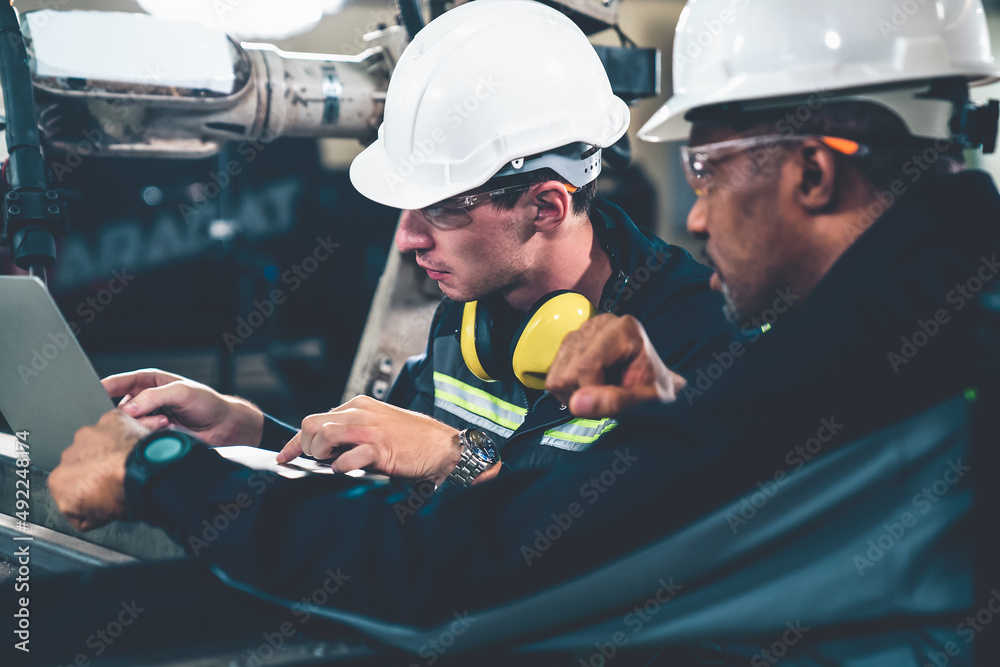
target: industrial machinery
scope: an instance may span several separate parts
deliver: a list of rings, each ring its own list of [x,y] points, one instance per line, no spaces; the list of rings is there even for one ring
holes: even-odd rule
[[[334,137],[371,141],[380,125],[385,92],[398,57],[425,20],[419,1],[399,0],[399,24],[381,27],[363,37],[365,48],[355,56],[284,52],[269,44],[244,42],[208,26],[138,13],[38,10],[18,16],[9,4],[0,5],[0,75],[4,92],[7,148],[0,186],[4,204],[0,243],[10,246],[10,263],[45,280],[55,275],[57,287],[94,284],[96,273],[80,269],[80,243],[58,245],[77,220],[80,198],[70,188],[81,180],[77,167],[91,157],[130,158],[129,164],[147,166],[156,161],[180,164],[218,160],[202,190],[217,189],[210,210],[185,211],[184,197],[178,198],[180,215],[158,214],[156,229],[169,230],[144,237],[134,226],[112,225],[92,242],[109,257],[130,257],[127,248],[154,246],[198,232],[215,244],[194,245],[208,255],[209,280],[235,282],[234,291],[220,295],[248,300],[245,273],[268,275],[277,263],[246,250],[239,226],[258,225],[262,231],[253,241],[273,244],[273,231],[288,232],[292,227],[277,221],[293,215],[294,198],[268,194],[293,190],[282,181],[251,192],[274,212],[270,220],[246,222],[247,207],[239,206],[227,184],[263,150],[281,139]],[[405,358],[422,350],[440,292],[412,262],[393,249],[388,254],[343,395],[366,393],[382,399]],[[38,470],[32,496],[32,533],[37,545],[36,573],[176,557],[182,552],[160,531],[141,525],[116,524],[85,535],[75,535],[45,492],[44,473]],[[659,51],[638,48],[617,29],[620,0],[566,0],[547,3],[569,14],[588,35],[611,27],[621,35],[622,47],[597,47],[618,95],[630,102],[659,93]],[[262,375],[309,363],[322,355],[315,338],[289,343],[265,332],[256,339]],[[4,509],[15,506],[15,438],[0,435],[0,482]],[[237,358],[231,349],[215,356],[219,367],[213,377],[196,377],[231,392],[233,369],[252,355]],[[0,551],[0,581],[11,575],[11,537],[22,532],[10,517],[0,516],[4,544]],[[630,156],[626,139],[605,154],[609,165],[625,167]],[[65,315],[88,325],[88,315],[105,304],[82,302]],[[141,199],[153,209],[171,193],[165,188],[143,188]],[[431,0],[428,15],[433,18],[454,3]],[[103,160],[100,171],[127,160]],[[282,149],[268,148],[268,159],[282,155]]]

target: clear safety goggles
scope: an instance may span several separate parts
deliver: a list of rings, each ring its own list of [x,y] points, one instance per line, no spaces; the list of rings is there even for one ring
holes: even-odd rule
[[[819,135],[781,135],[774,134],[749,137],[696,146],[685,146],[681,148],[681,157],[687,182],[698,197],[704,196],[712,190],[716,175],[711,165],[734,155],[756,149],[751,155],[755,163],[760,163],[772,157],[781,144],[812,139],[818,140],[837,152],[851,156],[866,156],[870,150],[867,146],[848,139]]]
[[[415,211],[430,224],[438,229],[447,230],[456,229],[466,226],[472,222],[471,210],[475,207],[491,200],[496,197],[511,193],[525,191],[540,183],[524,183],[491,190],[471,193],[455,196]],[[569,193],[573,193],[578,189],[572,185],[563,183]]]

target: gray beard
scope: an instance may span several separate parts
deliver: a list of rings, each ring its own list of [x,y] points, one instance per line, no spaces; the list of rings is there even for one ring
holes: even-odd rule
[[[723,312],[724,316],[730,324],[737,326],[742,322],[743,318],[733,299],[731,292],[727,284],[723,281],[722,286],[722,293],[725,302],[723,308]]]

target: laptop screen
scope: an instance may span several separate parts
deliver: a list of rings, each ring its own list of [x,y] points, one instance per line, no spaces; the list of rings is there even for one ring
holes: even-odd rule
[[[114,405],[100,383],[99,378],[43,283],[30,276],[0,276],[0,407],[0,411],[13,432],[28,431],[27,441],[32,464],[41,470],[50,471],[59,463],[61,452],[71,444],[75,431],[82,426],[94,424]]]

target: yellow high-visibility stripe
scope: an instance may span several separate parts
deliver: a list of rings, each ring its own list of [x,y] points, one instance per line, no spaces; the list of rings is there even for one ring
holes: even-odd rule
[[[543,438],[558,439],[583,444],[590,444],[594,442],[603,434],[617,426],[617,422],[612,419],[598,421],[579,418],[557,428],[548,430],[544,433]],[[573,429],[577,432],[571,432],[563,429]]]
[[[434,372],[433,375],[434,380],[450,385],[481,399],[489,402],[501,409],[509,411],[523,417],[527,414],[527,409],[513,404],[498,398],[478,388],[474,387],[454,378],[439,372]]]
[[[451,405],[505,429],[515,431],[522,425],[528,410],[492,395],[485,391],[440,372],[434,372],[433,377],[435,388],[434,395],[440,406]],[[542,444],[573,450],[585,449],[605,433],[615,427],[618,423],[613,419],[596,420],[581,418],[575,418],[565,424],[545,431],[542,437]]]
[[[435,390],[435,398],[441,398],[470,412],[479,416],[484,417],[500,425],[510,429],[515,430],[520,427],[521,423],[511,421],[500,416],[494,412],[477,405],[472,404],[455,395],[443,391]]]

